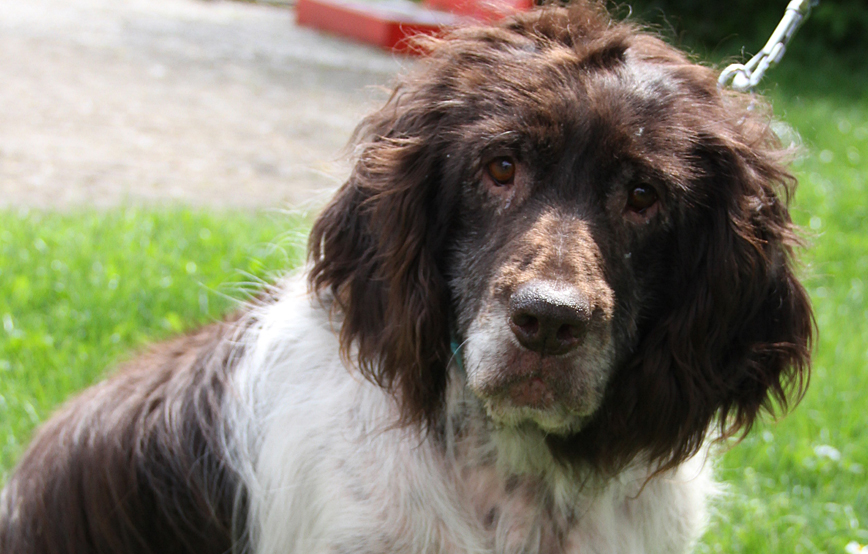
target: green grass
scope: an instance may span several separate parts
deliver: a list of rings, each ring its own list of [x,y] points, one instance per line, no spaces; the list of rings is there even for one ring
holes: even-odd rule
[[[299,263],[306,223],[295,217],[171,210],[119,210],[106,213],[63,214],[0,212],[0,469],[7,472],[35,425],[69,394],[100,378],[112,363],[130,355],[145,344],[199,323],[217,319],[272,269]],[[868,416],[864,397],[868,384],[868,104],[849,81],[824,70],[822,82],[806,85],[804,74],[783,75],[771,93],[778,114],[802,135],[807,156],[795,165],[800,181],[793,217],[805,228],[811,247],[803,253],[803,276],[814,301],[820,333],[811,385],[803,402],[781,422],[766,422],[716,463],[719,477],[728,484],[728,492],[717,502],[714,520],[698,551],[733,553],[843,553],[848,542],[868,543]]]
[[[842,95],[818,94],[804,74],[775,88],[771,94],[777,115],[800,132],[806,154],[794,167],[800,181],[793,213],[795,221],[803,227],[810,246],[802,255],[804,278],[813,299],[819,331],[811,383],[804,401],[783,420],[761,424],[746,440],[725,454],[717,465],[719,477],[728,484],[728,493],[718,502],[715,520],[698,551],[730,553],[843,553],[848,542],[868,543],[868,407],[865,397],[868,384],[868,181],[868,102],[850,93],[848,84],[838,76]],[[832,85],[827,80],[817,84],[826,92]]]
[[[249,293],[271,269],[299,263],[305,237],[285,233],[302,227],[299,218],[239,213],[204,213],[181,209],[150,211],[129,209],[103,213],[57,214],[6,211],[0,214],[0,472],[9,470],[35,425],[70,394],[99,379],[115,361],[131,355],[147,343],[221,317]]]

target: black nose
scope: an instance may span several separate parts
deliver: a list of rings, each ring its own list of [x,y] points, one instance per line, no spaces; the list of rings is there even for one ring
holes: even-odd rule
[[[533,351],[553,355],[564,354],[575,348],[582,340],[591,317],[591,309],[588,297],[569,284],[559,282],[541,281],[531,281],[520,286],[509,299],[509,324],[512,331],[523,346]]]

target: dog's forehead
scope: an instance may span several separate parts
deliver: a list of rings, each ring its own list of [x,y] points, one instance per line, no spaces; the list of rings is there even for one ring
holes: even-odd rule
[[[597,131],[618,129],[630,134],[641,133],[673,116],[675,99],[682,93],[680,84],[665,66],[640,60],[631,56],[611,67],[586,69],[568,49],[560,47],[536,54],[521,50],[521,56],[486,71],[474,71],[470,85],[459,93],[462,116],[456,123],[478,138],[480,144],[509,141],[521,137],[550,141],[554,134],[587,134],[591,132],[590,123],[597,122]]]
[[[576,168],[595,167],[595,177],[609,182],[631,164],[659,179],[683,188],[698,170],[692,150],[703,133],[704,103],[715,102],[704,80],[707,70],[693,65],[659,40],[649,39],[623,44],[624,48],[600,61],[591,57],[579,46],[550,41],[540,44],[525,39],[515,44],[493,43],[448,59],[435,66],[438,74],[426,82],[432,96],[446,94],[448,101],[438,100],[437,106],[443,110],[437,126],[449,139],[447,148],[456,172],[477,170],[488,160],[501,155],[514,155],[532,164],[535,172],[560,172],[579,177]]]
[[[678,122],[672,84],[665,73],[642,68],[634,74],[630,71],[602,76],[589,83],[581,94],[566,93],[556,101],[551,101],[551,95],[540,95],[540,102],[484,113],[474,122],[468,122],[461,133],[463,140],[456,141],[457,157],[472,166],[501,155],[517,155],[521,161],[531,164],[534,173],[567,170],[577,177],[592,169],[596,176],[607,175],[612,179],[639,166],[666,180],[680,181],[682,176],[690,172],[690,157],[688,151],[693,143],[693,131]]]
[[[666,66],[629,58],[615,72],[601,73],[589,80],[590,86],[596,88],[598,93],[605,94],[608,98],[619,99],[627,106],[632,106],[639,109],[646,109],[650,107],[661,108],[671,104],[671,100],[678,95],[680,91],[679,84]]]

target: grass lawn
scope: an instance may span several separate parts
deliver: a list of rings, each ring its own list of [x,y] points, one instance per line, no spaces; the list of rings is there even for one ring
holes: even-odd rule
[[[240,213],[209,213],[178,209],[164,211],[128,209],[102,213],[56,214],[7,211],[0,214],[0,471],[8,472],[34,426],[72,393],[99,379],[112,364],[129,357],[150,343],[204,322],[215,321],[255,290],[271,269],[298,265],[303,257],[306,226],[299,217]]]
[[[715,520],[698,551],[730,553],[843,553],[848,543],[868,544],[868,403],[863,396],[868,390],[868,201],[863,195],[868,194],[868,101],[863,94],[851,94],[855,87],[841,80],[842,75],[833,66],[812,76],[820,82],[805,84],[806,76],[797,72],[780,76],[783,82],[770,92],[777,116],[799,131],[807,155],[794,165],[800,181],[793,213],[795,221],[804,228],[810,247],[802,255],[804,279],[813,300],[819,331],[811,383],[804,401],[783,420],[762,424],[740,445],[726,453],[717,464],[719,478],[729,484],[729,492],[718,505]],[[837,95],[828,94],[835,82],[842,85]]]
[[[120,209],[106,213],[55,214],[0,211],[0,471],[7,472],[36,424],[67,396],[99,378],[112,363],[129,356],[148,342],[220,317],[272,270],[297,264],[302,256],[306,223],[298,217],[171,210]],[[698,552],[749,553],[843,553],[848,542],[868,543],[868,418],[864,396],[868,387],[868,232],[868,102],[856,94],[826,95],[804,90],[794,76],[771,92],[778,114],[801,134],[808,156],[795,165],[801,182],[793,216],[805,229],[812,247],[803,254],[803,274],[815,304],[820,333],[811,385],[803,402],[785,420],[761,424],[743,443],[725,454],[717,463],[719,477],[728,484],[728,492],[717,504],[714,521]]]

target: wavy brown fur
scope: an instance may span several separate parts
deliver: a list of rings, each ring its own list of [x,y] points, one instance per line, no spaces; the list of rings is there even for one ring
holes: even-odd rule
[[[238,352],[231,339],[236,331],[234,324],[215,324],[163,345],[121,369],[119,373],[71,401],[39,431],[7,485],[0,506],[0,552],[52,554],[179,554],[183,553],[218,554],[231,552],[243,535],[235,526],[245,524],[244,501],[233,473],[226,468],[222,453],[221,403],[227,375]]]

